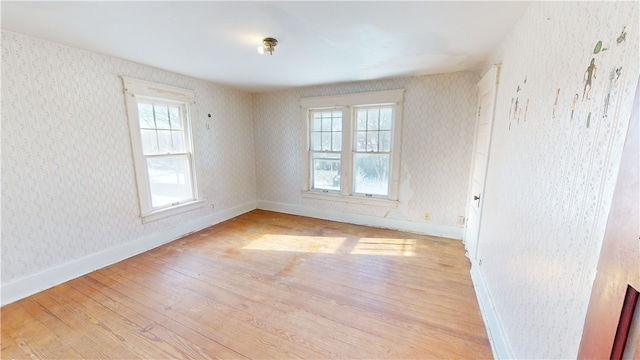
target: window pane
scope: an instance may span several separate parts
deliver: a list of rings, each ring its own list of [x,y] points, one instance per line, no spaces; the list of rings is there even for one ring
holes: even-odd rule
[[[158,148],[156,132],[155,130],[151,130],[141,129],[141,139],[143,151],[144,155],[154,154],[158,153]]]
[[[373,132],[369,131],[371,132],[367,132],[367,140],[366,138],[367,144],[367,151],[378,151],[378,132],[374,131]]]
[[[379,142],[380,140],[379,147],[379,151],[384,152],[390,152],[391,150],[391,131],[379,131]]]
[[[322,151],[331,151],[331,133],[329,132],[323,132],[322,135]]]
[[[380,130],[391,130],[392,120],[392,110],[389,106],[388,108],[382,108],[380,112],[380,127],[379,125]]]
[[[322,127],[321,126],[322,123],[321,118],[321,114],[319,113],[313,113],[313,118],[311,121],[311,125],[312,131],[321,131]]]
[[[189,164],[189,158],[185,155],[178,156],[156,157],[147,159],[147,165],[152,198],[152,207],[159,207],[194,198],[192,191],[191,180],[191,174]]]
[[[169,130],[157,130],[158,142],[158,153],[162,154],[169,153],[170,153],[172,148],[171,145],[171,131]]]
[[[186,152],[185,150],[184,137],[184,132],[182,131],[171,131],[172,145],[172,152]]]
[[[322,131],[331,131],[331,119],[332,118],[323,116],[322,121]]]
[[[312,156],[312,182],[311,187],[312,189],[335,190],[340,190],[340,168],[341,164],[340,155],[338,154],[314,153]]]
[[[170,129],[168,111],[168,107],[164,106],[154,106],[154,110],[156,123],[156,127],[159,129]]]
[[[342,131],[342,120],[341,113],[339,113],[339,116],[336,116],[335,112],[332,121],[332,131],[336,132],[337,131]]]
[[[389,169],[389,154],[356,154],[354,160],[354,175],[355,173],[354,190],[357,193],[379,195],[388,195]]]
[[[342,139],[342,133],[340,132],[334,132],[332,138],[332,151],[341,151]]]
[[[356,135],[356,151],[361,151],[363,152],[367,150],[366,143],[367,145],[366,136],[366,132],[364,131],[358,131]]]
[[[181,116],[180,115],[180,108],[176,107],[169,107],[169,111],[170,123],[171,129],[183,129],[182,120]]]
[[[379,126],[378,127],[379,115],[379,109],[369,109],[367,113],[367,130],[377,130]]]
[[[312,132],[311,137],[311,150],[319,151],[322,150],[321,147],[321,133],[319,132]]]
[[[138,112],[140,124],[140,128],[153,129],[155,128],[154,118],[153,111],[153,106],[150,104],[138,103]]]
[[[357,129],[355,130],[366,130],[366,121],[367,117],[366,114],[366,110],[360,110],[358,111],[357,112],[357,126],[356,124]]]

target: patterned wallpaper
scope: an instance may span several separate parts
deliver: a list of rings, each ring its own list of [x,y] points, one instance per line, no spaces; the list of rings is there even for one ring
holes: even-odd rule
[[[7,31],[2,31],[1,47],[2,55],[2,161],[1,166],[2,188],[2,280],[3,284],[137,239],[213,213],[256,200],[251,95],[222,86],[149,67],[72,48]],[[193,120],[198,178],[207,202],[204,208],[145,224],[140,219],[122,83],[120,75],[191,89],[196,93]]]
[[[304,206],[312,208],[413,221],[422,221],[422,214],[428,210],[431,214],[430,224],[457,226],[457,217],[465,214],[465,208],[475,122],[474,111],[476,103],[478,74],[471,72],[461,72],[448,74],[340,84],[254,94],[253,103],[256,154],[257,190],[258,200]],[[372,206],[302,198],[301,193],[303,151],[305,135],[305,126],[300,107],[300,97],[334,95],[405,88],[402,139],[399,208],[391,211]]]
[[[472,140],[477,74],[471,72],[315,87],[252,95],[221,86],[142,65],[72,48],[7,31],[2,31],[2,214],[2,278],[3,284],[166,230],[178,224],[259,199],[281,203],[421,222],[424,210],[431,212],[431,224],[456,226],[456,218],[464,212]],[[382,90],[406,88],[401,171],[400,208],[391,211],[374,207],[300,198],[301,127],[299,97]],[[126,116],[120,75],[191,89],[196,91],[196,105],[193,109],[194,136],[199,183],[208,202],[204,208],[146,224],[140,222]]]
[[[531,5],[503,45],[502,70],[498,98],[479,247],[480,271],[485,281],[514,358],[575,358],[577,354],[624,141],[639,70],[639,11],[637,2],[538,2]]]

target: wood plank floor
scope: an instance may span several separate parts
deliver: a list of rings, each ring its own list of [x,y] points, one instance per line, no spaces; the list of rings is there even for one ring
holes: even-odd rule
[[[1,358],[86,359],[95,358],[146,359],[249,358],[272,359],[290,358],[321,359],[337,358],[414,359],[450,358],[471,359],[492,357],[469,273],[470,264],[459,241],[256,210],[3,307],[1,311]]]

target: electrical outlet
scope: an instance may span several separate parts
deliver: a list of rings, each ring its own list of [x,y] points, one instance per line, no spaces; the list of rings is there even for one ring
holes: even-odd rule
[[[215,205],[213,204],[211,204],[211,210],[214,211],[215,209]]]
[[[463,216],[458,216],[457,220],[457,224],[460,225],[464,225],[465,223],[465,217]]]
[[[426,220],[430,220],[430,214],[429,212],[425,212],[423,216],[423,219]]]

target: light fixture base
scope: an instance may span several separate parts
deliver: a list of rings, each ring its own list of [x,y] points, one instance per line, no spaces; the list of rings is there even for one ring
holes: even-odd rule
[[[278,41],[274,38],[268,37],[263,39],[264,50],[269,52],[272,55],[276,45],[278,44]]]

